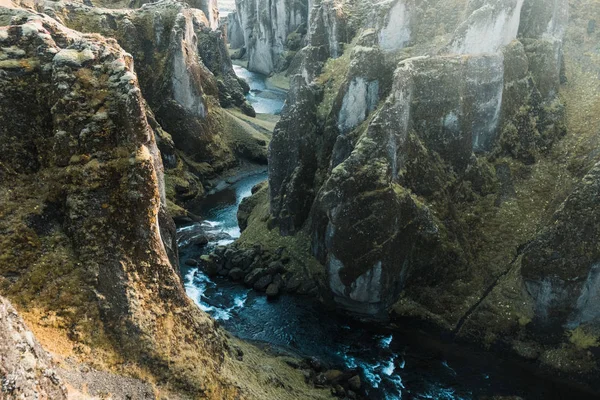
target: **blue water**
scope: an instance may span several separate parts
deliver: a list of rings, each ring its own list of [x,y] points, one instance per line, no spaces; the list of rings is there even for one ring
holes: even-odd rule
[[[250,85],[250,92],[247,96],[247,99],[254,108],[257,113],[264,114],[271,114],[278,115],[280,114],[287,96],[287,92],[268,84],[267,77],[261,74],[248,71],[247,69],[240,66],[234,65],[234,69],[237,76],[245,80]]]
[[[246,177],[227,189],[211,195],[194,210],[206,218],[205,222],[179,227],[180,238],[189,238],[197,227],[230,234],[230,239],[212,242],[204,249],[180,243],[181,268],[187,293],[199,307],[212,315],[227,330],[241,339],[267,343],[304,357],[316,356],[331,366],[358,370],[366,387],[366,398],[376,400],[417,399],[475,399],[491,395],[520,395],[527,399],[545,399],[562,398],[552,384],[530,376],[496,355],[484,352],[478,353],[452,354],[424,345],[419,334],[407,335],[356,321],[347,316],[327,311],[307,297],[283,296],[276,301],[269,301],[261,294],[222,278],[211,279],[196,268],[183,265],[188,258],[196,258],[208,252],[218,244],[227,243],[239,237],[236,214],[241,200],[250,194],[253,186],[266,179],[266,172]]]

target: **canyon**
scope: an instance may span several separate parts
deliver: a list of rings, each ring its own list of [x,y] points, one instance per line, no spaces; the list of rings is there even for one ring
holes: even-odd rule
[[[309,0],[161,1],[155,2],[2,0],[0,10],[0,398],[258,399],[401,398],[557,398],[568,393],[580,399],[597,397],[600,339],[600,244],[599,51],[600,4],[592,0]],[[491,379],[467,378],[473,369]]]

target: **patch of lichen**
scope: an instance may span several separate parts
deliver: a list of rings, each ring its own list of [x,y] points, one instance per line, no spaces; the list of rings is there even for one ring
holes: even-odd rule
[[[563,344],[558,347],[546,350],[540,355],[540,362],[543,367],[549,368],[553,371],[559,371],[567,373],[572,376],[583,375],[588,375],[593,378],[598,371],[598,367],[595,359],[591,352],[580,349],[571,344]]]

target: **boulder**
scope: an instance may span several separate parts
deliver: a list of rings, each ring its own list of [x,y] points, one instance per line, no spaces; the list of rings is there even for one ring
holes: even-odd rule
[[[244,283],[248,286],[254,286],[254,285],[257,281],[269,273],[268,272],[267,270],[263,268],[258,268],[253,270],[245,276]]]
[[[245,275],[244,271],[242,269],[238,268],[234,268],[230,270],[228,274],[228,277],[234,281],[239,281],[243,279]]]
[[[272,284],[269,284],[266,290],[266,293],[267,297],[271,298],[275,298],[279,296],[280,292],[280,287],[279,285],[275,283],[270,283]],[[256,283],[258,284],[260,281]]]
[[[362,383],[359,375],[356,375],[351,378],[348,381],[349,388],[353,391],[357,392],[358,391],[361,389]]]
[[[258,291],[266,291],[267,289],[271,284],[273,279],[272,275],[266,275],[260,278],[254,283],[253,288]]]

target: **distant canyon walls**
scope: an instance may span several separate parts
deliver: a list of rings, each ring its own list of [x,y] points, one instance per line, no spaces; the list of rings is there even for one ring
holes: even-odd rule
[[[228,15],[228,35],[231,48],[245,47],[249,70],[267,75],[287,69],[296,53],[302,45],[303,38],[306,32],[308,20],[309,5],[307,0],[278,0],[274,1],[260,0],[236,0],[237,12]]]

